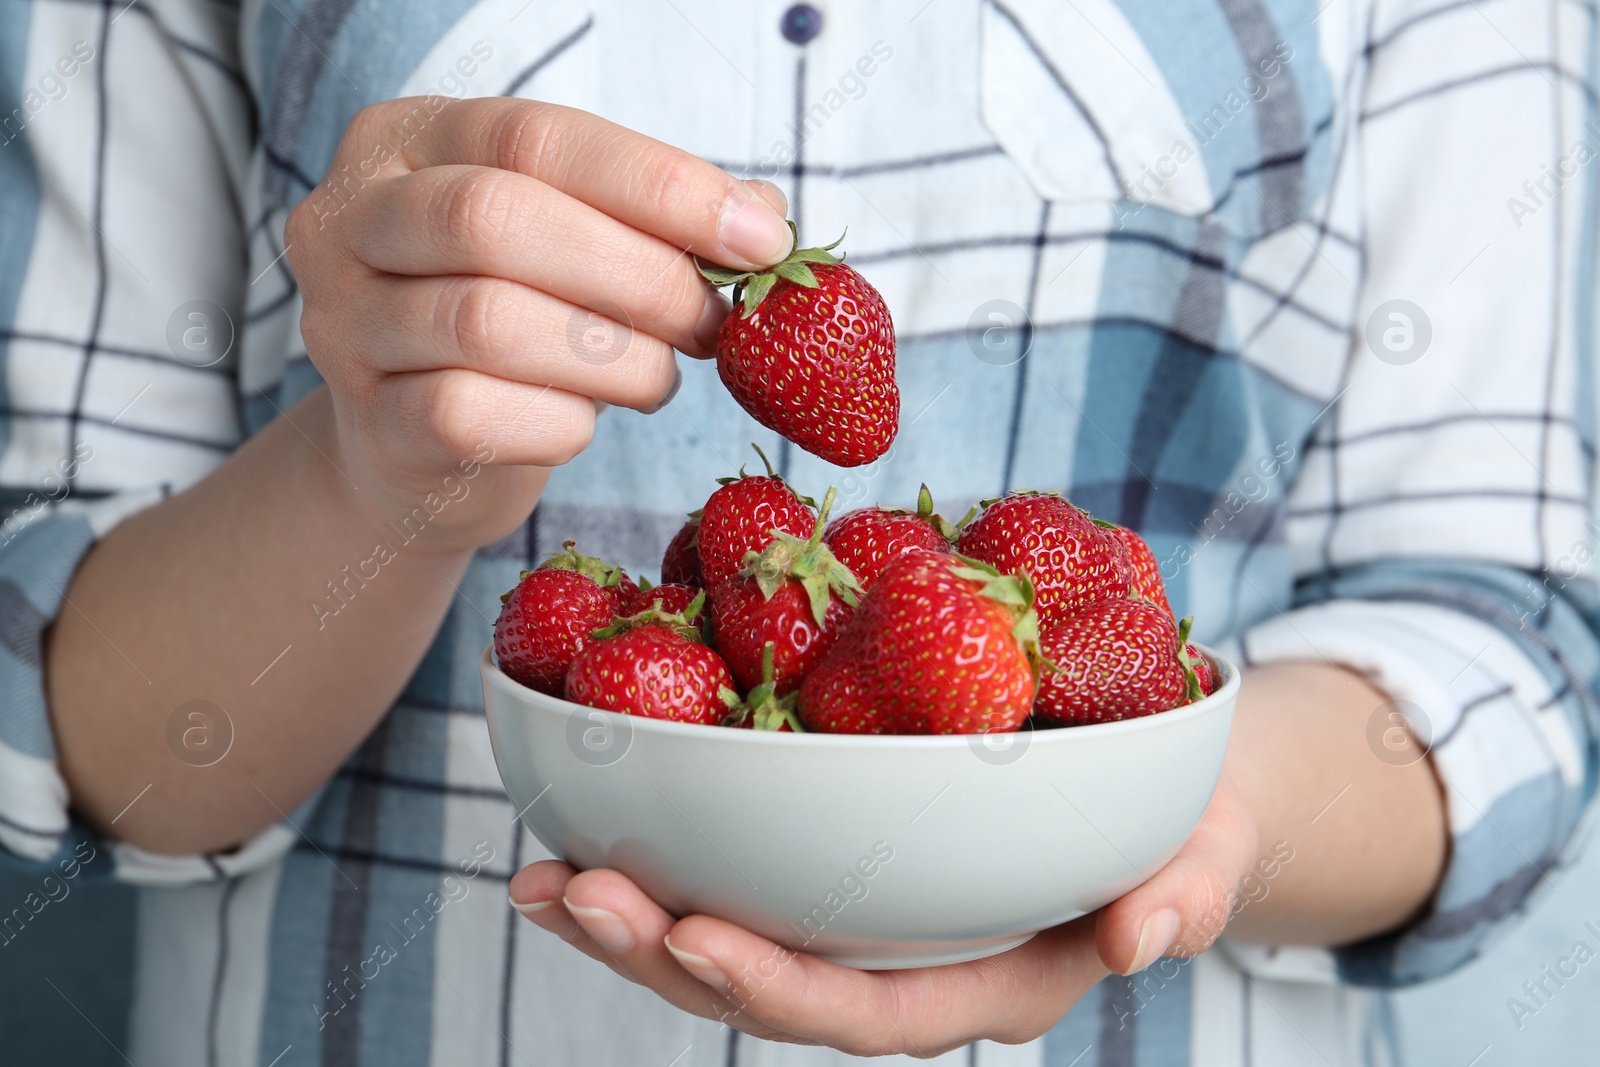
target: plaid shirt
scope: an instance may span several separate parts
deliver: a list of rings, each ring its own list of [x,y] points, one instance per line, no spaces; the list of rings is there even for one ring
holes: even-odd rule
[[[1175,607],[1246,664],[1314,658],[1362,670],[1396,702],[1373,711],[1375,759],[1397,708],[1421,725],[1448,796],[1450,867],[1429,909],[1406,929],[1334,952],[1235,944],[1099,985],[1040,1042],[952,1052],[947,1063],[1081,1065],[1386,1062],[1382,991],[1459,968],[1514,919],[1568,847],[1596,777],[1598,630],[1591,495],[1597,80],[1593,6],[1562,0],[1462,4],[1395,0],[902,0],[826,5],[820,35],[800,46],[779,33],[783,5],[760,2],[245,0],[37,0],[0,6],[0,714],[0,843],[16,860],[53,867],[96,851],[86,867],[145,885],[132,1060],[172,1065],[437,1064],[823,1065],[849,1060],[828,1050],[762,1044],[678,1012],[522,921],[504,904],[504,880],[545,851],[515,825],[489,753],[476,666],[502,589],[564,537],[647,573],[686,511],[760,442],[803,487],[839,483],[843,505],[908,501],[927,479],[948,511],[1013,486],[1053,489],[1146,535],[1161,562]],[[324,790],[282,823],[226,855],[168,858],[90,836],[70,819],[41,684],[41,639],[85,550],[123,517],[195,481],[318,381],[297,331],[299,298],[281,246],[285,213],[322,178],[346,123],[367,102],[426,94],[527,96],[586,108],[787,190],[804,238],[815,244],[849,227],[851,259],[883,292],[897,320],[904,422],[893,452],[871,466],[841,472],[784,445],[742,415],[705,364],[687,365],[681,394],[656,416],[608,410],[589,450],[558,474],[522,531],[478,553],[434,645],[392,712]],[[237,334],[217,363],[185,347],[186,329]]]

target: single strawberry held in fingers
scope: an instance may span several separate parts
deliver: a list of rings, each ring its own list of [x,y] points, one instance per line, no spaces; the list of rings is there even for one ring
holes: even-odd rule
[[[840,242],[821,248],[800,249],[796,232],[795,249],[782,263],[762,272],[737,271],[701,264],[700,271],[714,286],[734,286],[735,307],[724,320],[718,336],[717,361],[720,378],[739,404],[758,422],[811,453],[839,466],[852,467],[877,460],[888,450],[898,431],[900,399],[895,377],[895,338],[892,318],[882,297],[861,275],[831,252]]]
[[[1159,564],[1147,542],[1136,532],[1120,525],[1094,520],[1098,526],[1117,537],[1127,549],[1132,570],[1130,585],[1131,592],[1155,603],[1171,615],[1172,609],[1166,593]]]
[[[864,590],[868,589],[887,564],[896,556],[914,548],[946,553],[951,551],[962,524],[975,513],[975,509],[960,523],[954,524],[934,513],[931,494],[925,483],[919,492],[917,510],[913,512],[902,509],[875,507],[857,509],[835,519],[826,530],[824,541],[838,559],[852,571]]]
[[[803,538],[810,535],[816,524],[816,517],[809,500],[800,496],[774,471],[758,447],[758,453],[767,467],[767,475],[747,475],[742,470],[737,478],[721,479],[721,487],[713,493],[702,508],[697,539],[699,558],[706,587],[713,588],[732,577],[743,567],[747,552],[762,552],[772,540],[774,529]]]
[[[494,628],[494,646],[497,664],[505,674],[521,684],[553,696],[561,696],[569,665],[589,643],[593,632],[611,624],[616,614],[615,594],[580,572],[553,568],[522,572],[519,585],[501,596],[502,607]]]
[[[779,531],[760,555],[753,558],[734,577],[714,587],[711,593],[713,639],[739,684],[748,690],[764,682],[769,667],[774,688],[779,697],[794,691],[830,645],[857,602],[858,582],[822,542],[823,526],[836,491],[830,488],[808,539]]]
[[[1006,575],[1026,571],[1034,586],[1041,626],[1059,622],[1077,610],[1102,599],[1127,597],[1134,573],[1125,545],[1118,537],[1100,528],[1087,514],[1060,495],[1028,491],[985,502],[983,511],[960,532],[957,551],[992,566]]]
[[[705,725],[718,725],[740,701],[727,666],[716,652],[703,643],[693,620],[701,608],[702,596],[683,614],[668,614],[650,610],[628,618],[597,632],[589,645],[573,660],[566,677],[565,697],[568,701],[609,711]]]
[[[1204,696],[1185,647],[1192,620],[1175,621],[1167,610],[1139,598],[1102,600],[1074,613],[1063,622],[1043,625],[1040,635],[1041,651],[1058,669],[1042,673],[1034,711],[1039,720],[1058,725],[1080,725],[1138,717],[1168,711]]]
[[[848,733],[932,734],[1014,731],[1023,723],[1033,705],[1040,664],[1032,589],[1025,573],[1013,577],[965,557],[916,548],[892,559],[815,669],[806,677],[800,692],[800,716],[808,730]]]
[[[600,558],[579,553],[575,546],[575,541],[567,540],[562,543],[562,551],[553,554],[538,566],[537,570],[562,570],[581,574],[590,578],[610,595],[615,605],[615,614],[620,616],[632,613],[632,604],[638,593],[637,583],[619,566]]]

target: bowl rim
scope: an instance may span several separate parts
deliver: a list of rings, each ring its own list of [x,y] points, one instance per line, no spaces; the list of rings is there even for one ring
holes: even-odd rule
[[[633,733],[702,738],[732,744],[773,745],[807,748],[840,748],[866,745],[939,750],[970,746],[986,733],[931,735],[889,734],[787,733],[721,728],[708,736],[705,725],[636,716],[574,703],[533,690],[509,678],[494,661],[492,640],[479,661],[484,684],[496,686],[526,705],[530,693],[543,704],[537,710],[569,719],[596,714],[628,720],[628,729]],[[1069,727],[1014,731],[1001,736],[1028,735],[1030,745],[1088,743],[1094,739],[1164,728],[1204,716],[1233,703],[1241,684],[1239,667],[1210,646],[1194,644],[1218,668],[1223,681],[1212,694],[1194,703],[1164,712],[1128,719]]]

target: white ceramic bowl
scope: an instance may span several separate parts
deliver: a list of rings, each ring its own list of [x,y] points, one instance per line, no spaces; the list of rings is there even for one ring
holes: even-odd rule
[[[499,774],[528,827],[551,851],[581,869],[608,867],[626,874],[673,915],[704,914],[725,918],[780,943],[858,968],[896,968],[960,962],[1010,949],[1047,928],[1090,912],[1136,887],[1168,861],[1193,831],[1218,781],[1239,686],[1237,667],[1206,650],[1220,674],[1217,692],[1199,703],[1163,714],[1105,724],[997,735],[877,736],[772,733],[675,723],[599,711],[540,694],[509,679],[494,664],[491,648],[481,660],[488,722]]]

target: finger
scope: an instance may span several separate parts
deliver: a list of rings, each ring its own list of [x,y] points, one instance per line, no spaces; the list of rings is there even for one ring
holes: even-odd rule
[[[697,355],[709,355],[729,302],[706,283],[685,251],[626,225],[536,179],[519,174],[482,167],[439,166],[381,183],[353,207],[345,232],[351,253],[371,267],[387,273],[418,276],[477,275],[507,278],[609,316]]]
[[[458,164],[498,168],[534,177],[626,224],[714,262],[741,268],[757,268],[780,261],[793,246],[788,226],[763,195],[713,165],[685,152],[585,112],[540,102],[501,98],[460,100],[450,104],[450,120],[428,122],[417,136],[403,143],[399,151],[412,169]],[[352,127],[368,141],[390,139],[394,116],[416,110],[416,100],[399,100],[375,107],[373,116],[360,115]]]
[[[591,398],[550,386],[518,383],[467,370],[455,369],[382,376],[374,388],[378,401],[350,411],[350,416],[365,421],[363,432],[381,454],[450,465],[472,456],[488,456],[496,464],[548,467],[569,463],[591,441],[597,413]]]
[[[513,908],[540,927],[568,941],[581,933],[581,929],[565,908],[562,899],[566,884],[578,872],[568,864],[555,860],[535,862],[515,873],[508,884],[508,898]]]
[[[633,882],[614,870],[596,870],[577,874],[564,888],[564,903],[583,931],[609,954],[608,963],[623,977],[647,987],[681,1009],[706,1018],[715,1019],[759,1037],[789,1037],[753,1018],[743,1018],[740,1003],[690,976],[673,956],[665,938],[676,920],[641,891]]]
[[[563,862],[551,860],[536,863],[524,868],[513,876],[509,888],[508,899],[513,908],[536,925],[554,934],[579,951],[600,962],[612,965],[611,955],[583,930],[568,909],[562,897],[567,883],[578,872]]]
[[[372,279],[342,311],[342,328],[360,339],[374,369],[390,373],[463,368],[515,382],[551,386],[616,405],[653,413],[670,400],[681,380],[673,349],[665,342],[585,308],[577,307],[512,281],[474,276],[418,278],[387,276]]]
[[[1244,803],[1224,779],[1193,834],[1176,856],[1147,882],[1106,907],[1098,915],[1097,944],[1102,961],[1115,972],[1127,975],[1143,969],[1164,955],[1193,956],[1205,950],[1217,939],[1231,916],[1237,886],[1256,859],[1257,840],[1254,823]]]
[[[1046,931],[1010,952],[967,963],[894,971],[862,972],[789,950],[722,920],[694,915],[675,924],[668,937],[681,965],[711,989],[741,999],[744,1017],[860,1057],[905,1053],[927,1058],[982,1037],[1012,1043],[1030,1040],[1049,1029],[1079,997],[1107,974],[1095,951],[1091,917]]]

